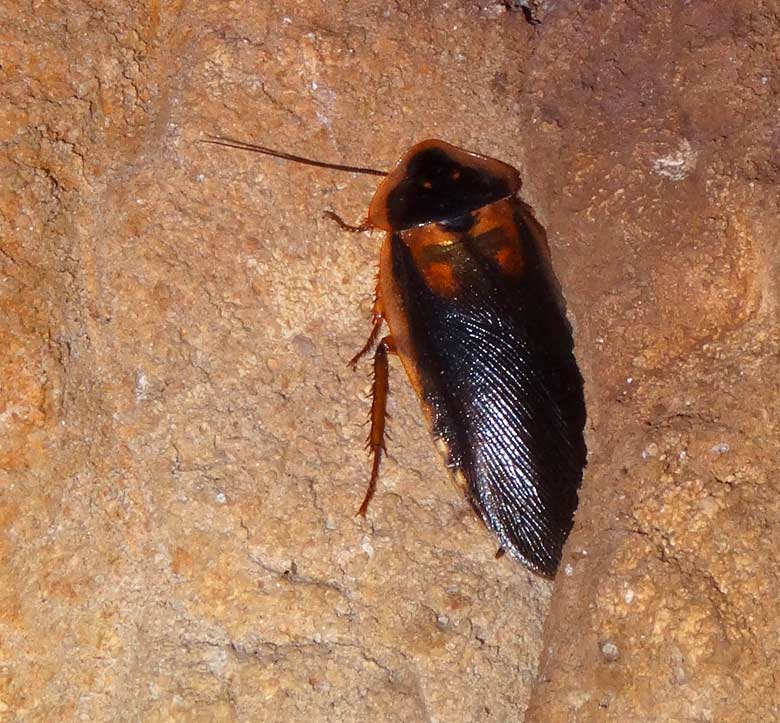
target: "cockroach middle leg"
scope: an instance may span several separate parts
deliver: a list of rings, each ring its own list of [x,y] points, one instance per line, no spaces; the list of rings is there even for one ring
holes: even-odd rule
[[[363,346],[358,353],[354,355],[352,359],[348,362],[348,366],[354,371],[360,359],[368,353],[374,345],[382,326],[383,320],[383,316],[375,310],[374,313],[374,322],[368,338]]]
[[[368,353],[373,348],[381,328],[384,317],[383,307],[380,294],[380,288],[377,276],[377,284],[372,311],[373,325],[368,338],[363,346],[357,354],[348,362],[348,366],[354,371],[360,359]]]
[[[386,450],[385,443],[386,409],[389,386],[389,372],[388,353],[395,353],[395,344],[391,336],[387,335],[379,342],[374,355],[374,373],[372,395],[372,403],[370,419],[371,425],[367,442],[367,446],[372,456],[372,470],[368,488],[363,501],[358,512],[359,515],[365,517],[368,506],[375,492],[382,455]]]
[[[355,233],[361,233],[370,230],[372,227],[367,221],[360,225],[355,226],[347,223],[336,213],[328,210],[324,212],[324,216],[334,221],[344,230]]]

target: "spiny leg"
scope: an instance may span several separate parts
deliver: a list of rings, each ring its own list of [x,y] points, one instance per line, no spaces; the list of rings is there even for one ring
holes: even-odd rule
[[[359,352],[348,362],[348,366],[355,371],[358,361],[369,352],[375,343],[383,322],[383,316],[375,311],[374,314],[374,322],[371,331],[367,340]]]
[[[370,230],[372,227],[367,221],[362,224],[357,226],[346,223],[341,217],[334,212],[329,210],[324,212],[324,216],[334,221],[344,230],[356,233],[364,232]]]
[[[371,423],[367,446],[373,458],[371,475],[367,491],[357,515],[365,517],[369,503],[375,493],[382,453],[386,452],[385,441],[386,408],[389,386],[389,373],[388,352],[395,352],[395,346],[392,336],[388,335],[383,338],[378,345],[374,355],[374,374],[372,394],[372,403],[370,419]]]

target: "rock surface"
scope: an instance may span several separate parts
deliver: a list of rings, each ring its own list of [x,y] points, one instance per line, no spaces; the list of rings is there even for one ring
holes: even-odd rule
[[[535,26],[510,3],[171,3],[49,3],[0,9],[0,165],[0,370],[0,720],[348,720],[529,721],[770,720],[780,715],[775,679],[780,645],[774,601],[780,594],[778,243],[780,9],[776,2],[548,2]],[[376,179],[302,167],[196,143],[205,134],[218,132],[337,162],[387,167],[411,144],[431,135],[512,163],[524,173],[524,196],[548,230],[553,259],[569,303],[588,396],[590,459],[574,531],[555,588],[506,558],[494,560],[495,544],[446,477],[399,364],[393,365],[390,453],[367,521],[355,517],[369,470],[362,450],[368,369],[354,376],[344,365],[366,338],[380,236],[346,235],[321,215],[328,208],[357,223],[364,216]]]

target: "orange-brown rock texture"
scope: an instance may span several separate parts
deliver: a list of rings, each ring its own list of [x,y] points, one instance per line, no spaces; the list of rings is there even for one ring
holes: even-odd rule
[[[0,17],[0,721],[128,720],[277,721],[768,721],[780,718],[780,636],[779,357],[780,3],[776,0],[565,1],[520,4],[495,2],[75,2],[5,3]],[[512,163],[524,174],[523,194],[548,230],[553,259],[567,297],[587,393],[589,461],[573,534],[555,584],[537,579],[509,558],[494,559],[495,543],[448,480],[399,363],[393,364],[389,455],[367,520],[355,517],[369,473],[363,446],[368,369],[352,374],[344,365],[366,338],[380,236],[345,234],[321,215],[328,208],[358,223],[364,216],[376,179],[305,167],[197,143],[217,132],[324,159],[386,168],[412,144],[431,135]]]

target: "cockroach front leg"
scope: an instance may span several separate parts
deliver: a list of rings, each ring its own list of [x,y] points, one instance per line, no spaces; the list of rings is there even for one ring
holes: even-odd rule
[[[389,372],[388,353],[395,353],[395,345],[391,335],[387,335],[379,342],[374,355],[373,385],[372,392],[372,403],[370,419],[371,424],[366,446],[372,456],[372,470],[368,488],[363,501],[358,511],[358,515],[365,517],[369,503],[375,492],[382,455],[386,450],[385,441],[386,409],[389,386]]]
[[[344,230],[355,233],[361,233],[370,230],[372,227],[367,221],[362,224],[357,226],[346,223],[339,215],[332,211],[329,210],[324,212],[324,216],[336,222],[339,227]]]

